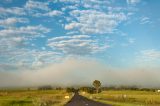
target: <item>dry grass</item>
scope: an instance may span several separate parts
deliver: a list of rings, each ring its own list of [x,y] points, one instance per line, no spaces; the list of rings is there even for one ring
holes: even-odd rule
[[[111,104],[117,106],[160,106],[160,93],[151,91],[141,91],[125,90],[111,90],[107,91],[103,91],[102,93],[98,94],[87,94],[83,95],[91,99],[102,102]]]
[[[13,91],[15,90],[11,90],[7,91],[0,91],[0,106],[62,106],[68,101],[70,100],[68,99],[63,98],[67,95],[71,95],[70,96],[72,95],[67,93],[63,90],[51,90],[41,91],[35,90],[29,91],[25,90],[21,90]]]

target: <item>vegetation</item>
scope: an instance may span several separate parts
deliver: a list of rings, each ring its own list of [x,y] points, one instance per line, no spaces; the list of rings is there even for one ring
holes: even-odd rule
[[[91,94],[96,93],[96,89],[92,87],[82,87],[78,90],[89,93]]]
[[[99,90],[101,86],[101,82],[99,80],[95,80],[94,82],[93,80],[93,86],[95,87],[96,91],[96,93],[99,93]]]
[[[143,90],[145,91],[139,90],[108,90],[106,91],[102,91],[101,93],[97,94],[92,94],[86,93],[81,95],[88,97],[89,99],[93,99],[93,100],[109,104],[112,104],[114,106],[160,106],[160,93],[150,90],[150,91]]]
[[[50,85],[46,86],[42,86],[37,89],[39,90],[52,90],[53,89],[52,86],[48,86]]]
[[[107,90],[133,90],[146,91],[155,91],[157,89],[149,88],[141,88],[134,86],[112,86],[108,87],[103,87],[100,89],[104,91]]]
[[[99,90],[101,86],[101,82],[99,80],[95,80],[94,82],[93,80],[93,86],[95,87],[96,91],[96,93],[99,93]]]
[[[95,80],[92,84],[96,87],[83,87],[79,88],[80,94],[90,99],[108,104],[110,104],[114,106],[160,106],[160,93],[155,89],[142,88],[134,87],[127,87],[123,86],[119,87],[101,87],[101,83]],[[72,97],[74,92],[78,90],[72,87],[69,87],[65,89],[60,87],[55,88],[55,89],[50,86],[42,86],[37,89],[30,89],[30,88],[18,90],[0,90],[0,106],[64,106]],[[97,90],[98,88],[98,92],[97,94]]]
[[[77,90],[74,88],[68,88],[70,87],[66,88],[66,91],[69,93],[73,93]]]
[[[10,90],[4,91],[4,90],[2,91],[1,89],[0,94],[0,106],[64,106],[64,104],[65,104],[70,100],[68,99],[63,98],[67,95],[71,97],[72,94],[70,93],[68,93],[64,90],[48,90],[44,89],[46,90]]]

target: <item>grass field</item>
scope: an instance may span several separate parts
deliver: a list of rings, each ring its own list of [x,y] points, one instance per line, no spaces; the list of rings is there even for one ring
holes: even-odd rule
[[[37,90],[29,90],[31,91],[23,90],[8,90],[6,91],[0,91],[0,106],[62,106],[68,101],[69,101],[70,98],[68,99],[63,98],[67,95],[72,96],[72,94],[65,93],[67,92],[63,90],[47,90],[43,91]]]
[[[108,91],[104,91],[98,94],[90,94],[86,93],[81,95],[88,97],[89,99],[93,99],[93,100],[109,104],[112,104],[114,106],[160,106],[160,93],[151,91],[141,91],[125,90],[110,90]]]

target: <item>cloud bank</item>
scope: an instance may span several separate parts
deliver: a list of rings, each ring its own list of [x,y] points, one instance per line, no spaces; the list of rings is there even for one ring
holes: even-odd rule
[[[129,86],[133,86],[133,85],[141,87],[159,87],[160,83],[160,79],[159,76],[160,72],[156,69],[155,70],[136,68],[138,69],[129,69],[121,70],[110,67],[105,65],[100,62],[93,60],[95,59],[76,58],[78,59],[72,58],[71,57],[63,60],[63,62],[52,64],[46,67],[40,69],[34,70],[30,70],[13,72],[9,71],[9,72],[4,71],[0,71],[0,87],[11,87],[20,86],[18,87],[27,86],[32,86],[51,85],[56,86],[56,85],[60,86],[64,86],[85,85],[91,85],[93,80],[97,79],[101,81],[103,86],[107,86],[114,85],[119,86],[124,85]]]

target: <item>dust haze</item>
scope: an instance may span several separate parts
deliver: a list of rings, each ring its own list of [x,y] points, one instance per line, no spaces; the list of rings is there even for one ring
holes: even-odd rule
[[[113,68],[110,66],[105,65],[100,62],[95,60],[77,59],[65,59],[63,62],[52,64],[42,68],[35,70],[24,70],[13,72],[15,71],[10,71],[6,72],[5,70],[1,70],[0,73],[0,87],[8,87],[37,86],[45,85],[62,86],[87,85],[91,86],[93,80],[97,79],[101,81],[103,86],[122,86],[120,85],[127,86],[132,86],[147,87],[151,88],[152,87],[160,87],[160,76],[159,78],[160,73],[157,69],[137,68],[123,69],[125,70]]]

